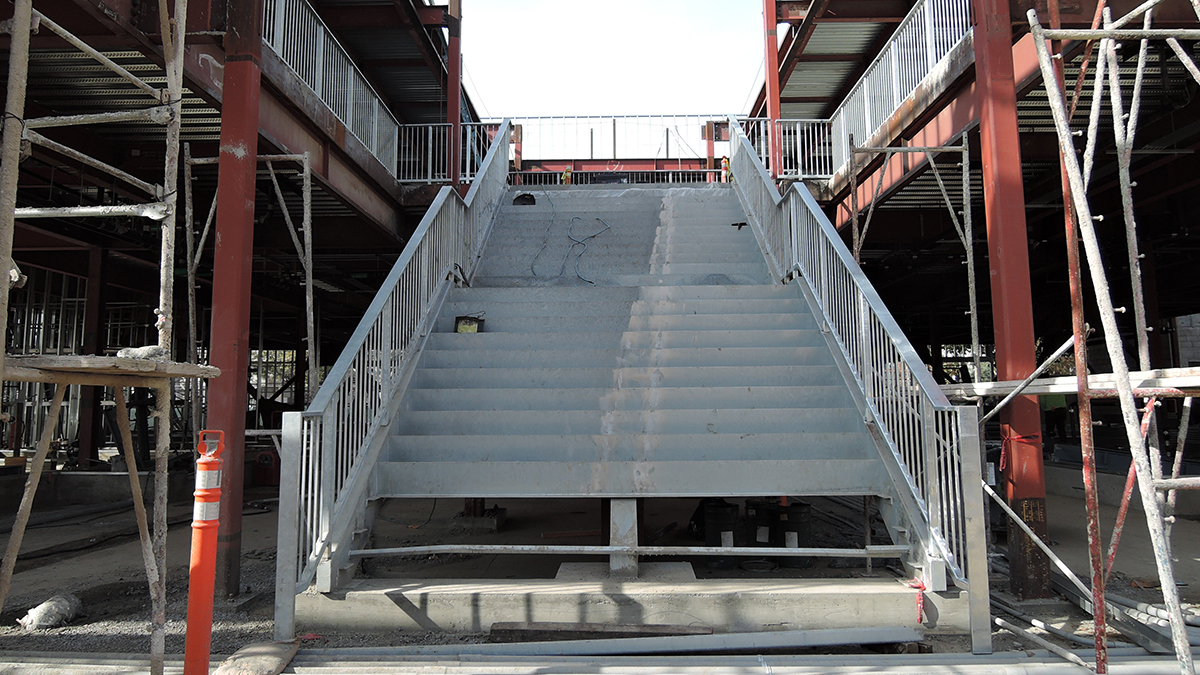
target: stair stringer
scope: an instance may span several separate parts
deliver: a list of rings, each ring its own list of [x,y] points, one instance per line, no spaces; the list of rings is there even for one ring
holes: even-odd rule
[[[800,294],[808,304],[833,357],[834,361],[869,432],[878,454],[891,480],[887,487],[889,494],[882,498],[879,508],[881,516],[894,543],[908,546],[911,552],[903,562],[907,574],[922,580],[930,591],[946,591],[946,564],[941,552],[928,546],[927,542],[933,541],[925,511],[912,490],[907,487],[906,473],[898,457],[884,437],[874,413],[867,403],[862,387],[834,336],[807,280],[797,273],[788,284],[795,284]]]

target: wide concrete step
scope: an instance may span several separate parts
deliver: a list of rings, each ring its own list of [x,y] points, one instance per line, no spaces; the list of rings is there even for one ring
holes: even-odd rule
[[[768,408],[815,408],[853,405],[850,396],[843,385],[803,386],[667,387],[616,390],[608,387],[572,388],[468,388],[412,389],[405,395],[403,407],[411,411],[446,410],[529,410],[537,411],[558,410],[676,410],[711,409],[735,403],[741,409]]]
[[[782,298],[799,298],[795,288],[781,285],[712,285],[625,287],[598,287],[584,286],[572,288],[554,287],[486,287],[456,288],[451,290],[447,298],[448,302],[460,302],[466,300],[525,302],[566,302],[587,301],[592,299],[611,300],[638,300],[747,299]]]
[[[810,314],[745,314],[679,315],[643,315],[631,316],[627,313],[619,315],[550,316],[519,316],[485,315],[485,330],[496,332],[552,332],[593,331],[609,332],[673,330],[789,330],[817,328],[815,320]],[[449,316],[443,316],[436,321],[436,332],[452,332],[454,319]]]
[[[759,261],[752,263],[726,263],[704,262],[700,263],[678,262],[667,262],[652,264],[651,271],[666,274],[712,274],[741,275],[764,274],[768,271],[764,261]]]
[[[669,410],[550,410],[522,411],[460,410],[410,411],[398,416],[391,425],[391,434],[403,436],[475,435],[489,438],[506,435],[638,435],[643,434],[686,435],[801,434],[829,434],[863,432],[864,424],[856,409],[838,407],[739,409],[735,400],[725,409]],[[487,439],[484,444],[490,452],[493,443]]]
[[[673,433],[617,432],[606,434],[421,434],[388,436],[387,461],[422,462],[490,462],[513,461],[544,462],[597,462],[742,460],[747,461],[788,460],[866,459],[877,456],[867,432],[799,432]]]
[[[473,313],[482,312],[485,320],[490,317],[553,316],[593,316],[625,313],[626,316],[653,316],[800,313],[808,314],[808,305],[800,298],[754,298],[740,299],[655,300],[580,300],[572,302],[537,301],[485,301],[457,300],[444,304],[442,315],[450,317]]]
[[[572,241],[564,240],[551,242],[543,249],[538,241],[535,246],[527,242],[504,241],[489,245],[486,255],[488,262],[498,259],[521,259],[530,260],[536,256],[539,261],[547,255],[561,260],[567,256],[582,257],[593,256],[609,258],[634,258],[652,256],[673,259],[690,258],[697,262],[758,262],[764,259],[758,247],[739,242],[689,244],[671,243],[656,244],[652,246],[634,245],[629,242],[605,241],[595,239],[586,241],[586,249],[581,245],[575,245],[572,251]]]
[[[673,387],[734,387],[835,385],[844,383],[836,367],[831,365],[807,366],[747,366],[592,368],[459,368],[419,369],[414,373],[410,388],[463,388],[610,387],[618,389]]]
[[[612,275],[597,275],[588,277],[593,284],[577,279],[574,274],[551,277],[536,277],[526,274],[508,272],[503,274],[491,273],[482,273],[472,280],[472,287],[534,287],[541,286],[594,287],[629,286],[664,286],[763,285],[770,286],[774,281],[765,273],[731,275],[723,274],[633,274],[623,273]]]
[[[652,253],[651,260],[652,264],[665,263],[694,263],[698,264],[707,263],[723,264],[734,263],[744,263],[763,264],[763,256],[759,251],[738,249],[714,250],[710,248],[701,247],[694,250],[680,250],[674,249],[656,250]]]
[[[865,626],[905,626],[920,629],[915,608],[918,591],[887,575],[870,578],[830,579],[776,578],[766,574],[747,579],[703,579],[657,578],[650,577],[631,581],[596,578],[582,582],[557,579],[422,579],[354,578],[338,593],[297,595],[297,617],[306,630],[330,633],[380,631],[426,631],[431,625],[448,632],[487,632],[494,622],[589,622],[610,624],[688,622],[712,627],[716,633],[761,633],[767,631],[806,629],[860,629]],[[466,657],[461,661],[450,655],[399,657],[392,662],[376,657],[312,655],[302,648],[292,663],[298,673],[445,673],[567,674],[580,673],[723,673],[820,672],[821,664],[809,667],[789,656],[625,657]],[[854,656],[862,672],[895,672],[901,658]],[[965,596],[939,617],[939,626],[959,626],[965,613]],[[997,661],[996,672],[1012,672],[1018,668]],[[903,672],[921,672],[919,664],[903,667]],[[933,665],[930,671],[951,672],[953,668]],[[829,672],[851,670],[827,666]],[[649,573],[654,564],[642,563]]]
[[[833,359],[825,346],[811,347],[735,347],[623,349],[619,348],[597,349],[554,349],[538,348],[523,350],[427,350],[421,356],[420,367],[429,369],[452,368],[588,367],[711,366],[776,366],[833,365]]]
[[[825,347],[826,342],[818,329],[802,330],[703,330],[681,331],[632,331],[620,333],[553,332],[549,333],[508,333],[498,332],[466,333],[434,333],[430,335],[426,350],[452,350],[601,349],[617,348],[630,349],[790,347]]]
[[[442,317],[450,317],[481,312],[487,329],[488,319],[502,317],[553,316],[589,316],[625,314],[627,316],[633,302],[620,300],[602,300],[567,302],[514,301],[494,301],[478,302],[465,300],[445,303],[442,309]]]
[[[627,461],[613,457],[597,461],[450,461],[380,462],[375,468],[373,494],[374,498],[435,497],[479,497],[494,498],[539,496],[552,497],[629,497],[644,496],[669,497],[745,497],[750,496],[889,495],[891,489],[886,471],[880,459],[716,459],[697,462],[695,458]],[[450,437],[453,442],[462,443],[467,439]]]

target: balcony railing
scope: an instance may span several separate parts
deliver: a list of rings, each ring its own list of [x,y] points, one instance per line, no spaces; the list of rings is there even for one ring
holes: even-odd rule
[[[836,109],[830,120],[832,134],[832,165],[835,173],[848,163],[850,154],[848,139],[851,134],[859,145],[865,144],[934,69],[972,30],[970,0],[920,0],[911,10],[843,103]]]
[[[304,0],[265,0],[262,38],[265,44],[302,80],[350,131],[392,175],[396,175],[398,123],[314,9]]]

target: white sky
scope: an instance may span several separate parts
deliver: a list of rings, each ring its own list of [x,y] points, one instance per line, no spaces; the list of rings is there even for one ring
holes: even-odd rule
[[[462,47],[466,90],[481,116],[494,118],[560,115],[725,114],[746,112],[748,96],[761,87],[763,54],[762,0],[463,0]]]

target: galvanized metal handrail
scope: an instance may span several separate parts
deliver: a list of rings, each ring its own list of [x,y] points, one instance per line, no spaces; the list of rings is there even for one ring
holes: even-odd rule
[[[977,488],[979,477],[978,436],[960,420],[961,410],[951,405],[806,187],[795,185],[781,196],[750,142],[739,129],[734,132],[732,165],[735,185],[752,225],[762,240],[774,278],[785,281],[799,271],[820,308],[825,325],[843,353],[881,435],[904,471],[904,481],[927,518],[932,545],[927,549],[941,552],[954,577],[965,583],[969,574],[987,576],[986,561],[977,559],[978,550],[972,551],[972,568],[968,568],[968,539],[975,534],[967,527],[974,508],[982,509],[982,497]]]
[[[380,448],[404,374],[428,326],[440,295],[452,284],[455,277],[468,279],[481,253],[502,194],[507,190],[509,125],[502,122],[477,177],[464,200],[448,185],[441,189],[314,398],[302,415],[285,414],[278,553],[277,634],[291,618],[280,615],[295,593],[309,586],[323,557],[351,529],[355,515],[362,507],[369,475]]]
[[[319,98],[350,131],[392,175],[396,174],[398,124],[379,95],[371,86],[312,6],[305,0],[265,0],[262,36],[265,44],[307,84]]]
[[[833,155],[833,140],[831,119],[781,119],[776,121],[780,146],[780,163],[776,175],[781,178],[801,179],[827,179],[833,177],[836,167]],[[763,151],[759,150],[760,158]]]
[[[674,184],[715,183],[721,181],[721,173],[719,169],[684,168],[682,169],[640,170],[615,169],[611,171],[573,171],[570,179],[572,185],[610,184]],[[564,185],[562,172],[556,171],[527,170],[510,172],[508,184],[517,186]]]
[[[449,142],[452,125],[448,123],[429,123],[425,124],[407,124],[398,126],[398,161],[395,175],[399,182],[422,183],[444,182],[449,180],[448,170]],[[461,145],[460,182],[471,182],[479,171],[500,125],[498,122],[461,123]]]
[[[703,133],[708,122],[725,122],[727,114],[697,115],[546,116],[511,118],[512,125],[521,129],[520,150],[522,159],[570,159],[595,160],[667,158],[707,158],[707,141]],[[714,140],[714,158],[728,154],[727,142]]]
[[[848,163],[850,158],[848,138],[852,133],[859,144],[867,143],[871,137],[892,115],[942,59],[954,49],[972,30],[970,0],[919,0],[913,7],[844,101],[840,104],[831,117],[832,137],[832,162],[835,172]]]

